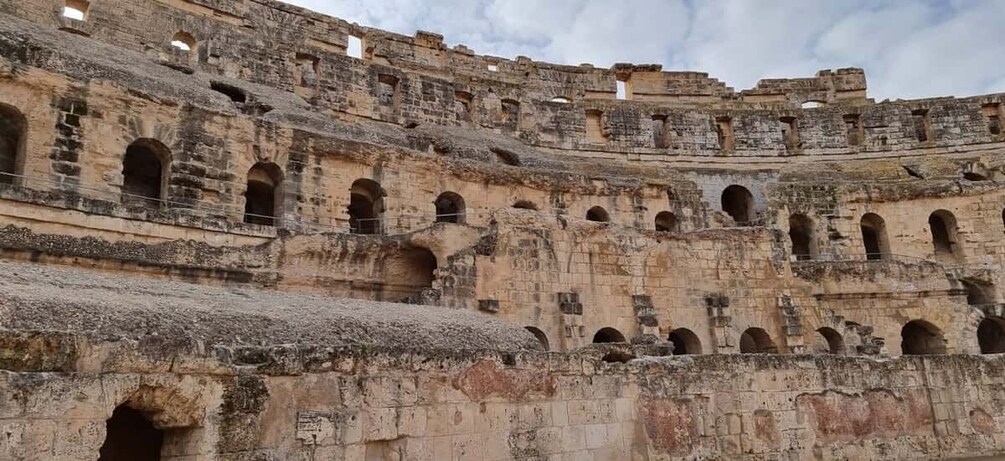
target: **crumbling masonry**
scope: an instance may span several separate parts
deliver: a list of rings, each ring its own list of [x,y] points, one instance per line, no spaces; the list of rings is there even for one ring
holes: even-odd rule
[[[991,456],[1005,452],[1005,357],[1005,311],[1005,155],[1003,95],[883,102],[869,100],[862,69],[823,70],[811,78],[765,80],[739,93],[701,72],[664,72],[659,65],[566,66],[477,55],[426,31],[407,37],[360,26],[270,0],[0,0],[0,460],[405,460],[912,459]]]

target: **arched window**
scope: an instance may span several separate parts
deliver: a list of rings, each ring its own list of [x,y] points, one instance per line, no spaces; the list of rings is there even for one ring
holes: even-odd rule
[[[15,108],[8,105],[0,104],[0,184],[15,184],[16,175],[22,171],[23,166],[27,127],[26,118]]]
[[[434,203],[436,212],[436,222],[441,222],[461,224],[465,223],[465,203],[463,199],[460,195],[453,192],[444,192],[438,196]]]
[[[524,328],[534,335],[545,351],[550,350],[549,341],[546,334],[541,330],[532,326],[528,326]]]
[[[673,343],[673,355],[698,355],[702,353],[700,340],[694,332],[686,328],[679,328],[672,331],[668,336],[668,342]]]
[[[197,42],[192,35],[181,30],[174,35],[171,41],[171,46],[179,51],[188,52],[195,50]]]
[[[815,353],[834,354],[839,355],[844,354],[844,349],[845,347],[843,338],[841,334],[832,328],[828,327],[823,327],[817,330],[819,337],[819,345],[815,349]]]
[[[86,0],[67,0],[62,13],[64,17],[75,20],[80,21],[86,20],[87,13],[89,9],[89,2]]]
[[[675,232],[679,230],[679,224],[676,216],[672,212],[666,211],[662,211],[655,216],[655,226],[657,231],[662,232]]]
[[[378,182],[368,179],[359,179],[352,183],[350,191],[350,204],[348,209],[351,232],[358,234],[369,235],[380,234],[383,230],[381,215],[383,211],[383,190]]]
[[[906,324],[902,329],[902,342],[901,347],[903,355],[921,355],[942,354],[946,353],[946,344],[941,332],[935,325],[923,320],[914,320]]]
[[[932,237],[934,252],[937,259],[950,260],[960,256],[957,231],[957,222],[953,214],[945,210],[938,210],[930,215],[929,220],[929,225]]]
[[[247,186],[245,194],[245,216],[244,220],[246,223],[270,226],[275,225],[275,218],[281,215],[282,193],[282,172],[278,165],[271,163],[257,163],[249,170],[247,178]]]
[[[512,207],[516,209],[533,210],[538,210],[538,207],[532,202],[525,200],[519,200],[514,203]]]
[[[885,224],[885,222],[879,215],[872,213],[866,213],[861,219],[860,224],[864,247],[867,260],[880,260],[890,253]]]
[[[604,208],[599,206],[591,207],[587,212],[586,217],[587,220],[597,222],[610,222],[610,217],[608,213]]]
[[[744,187],[737,185],[731,185],[724,190],[721,197],[721,202],[722,210],[731,216],[736,223],[740,224],[747,223],[753,220],[753,216],[754,206],[753,197],[749,190]]]
[[[168,165],[170,165],[170,153],[167,147],[158,141],[150,138],[142,138],[129,145],[124,156],[122,173],[123,177],[122,193],[124,203],[151,206],[158,206],[161,200],[165,198],[168,185]]]
[[[792,245],[792,253],[798,261],[810,260],[816,254],[814,236],[814,225],[811,219],[805,215],[801,214],[794,214],[789,216],[789,234]]]
[[[982,320],[977,329],[979,346],[982,354],[996,354],[1005,353],[1005,320],[998,317],[989,317]]]
[[[616,329],[607,327],[601,329],[593,336],[593,344],[610,343],[622,343],[626,342],[624,335]]]
[[[777,353],[778,349],[768,333],[762,328],[753,327],[744,331],[740,339],[740,352],[745,354],[756,353]]]
[[[161,451],[164,440],[164,432],[156,428],[142,413],[124,405],[115,409],[111,417],[106,423],[106,438],[99,451],[99,461],[159,461],[161,457]]]

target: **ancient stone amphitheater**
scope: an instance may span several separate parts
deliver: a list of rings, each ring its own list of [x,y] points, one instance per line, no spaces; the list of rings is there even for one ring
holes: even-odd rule
[[[0,0],[0,460],[420,460],[913,459],[990,457],[1005,452],[1005,357],[1005,324],[1005,159],[1003,95],[876,102],[868,97],[862,69],[823,70],[814,77],[763,81],[739,92],[700,72],[664,72],[659,65],[567,66],[483,56],[424,31],[409,37],[371,29],[270,0]]]

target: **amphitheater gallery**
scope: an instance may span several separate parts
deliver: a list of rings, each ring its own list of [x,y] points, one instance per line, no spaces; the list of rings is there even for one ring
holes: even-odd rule
[[[571,66],[480,55],[426,31],[407,36],[370,28],[271,0],[0,0],[0,460],[364,460],[629,460],[701,459],[798,460],[982,458],[1005,454],[1005,279],[1005,167],[1002,95],[875,102],[861,68],[823,70],[811,77],[765,80],[739,91],[701,72],[667,72],[658,65]]]

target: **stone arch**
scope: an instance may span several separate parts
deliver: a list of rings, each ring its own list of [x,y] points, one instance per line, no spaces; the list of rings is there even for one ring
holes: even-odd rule
[[[348,209],[350,229],[353,234],[374,235],[383,233],[383,224],[381,215],[384,211],[383,190],[379,183],[371,179],[361,178],[353,182],[350,189],[350,203]]]
[[[843,336],[835,329],[828,327],[821,327],[816,332],[822,339],[821,347],[817,348],[816,353],[826,353],[838,355],[843,355],[845,351],[845,344]]]
[[[427,290],[431,289],[436,278],[438,263],[436,256],[429,249],[416,246],[401,249],[398,253],[384,259],[384,300],[414,304],[421,304],[424,300],[423,296]]]
[[[757,353],[778,353],[778,349],[771,337],[764,329],[757,327],[751,327],[744,331],[740,338],[740,353],[746,354]]]
[[[99,451],[99,461],[161,461],[161,453],[165,435],[163,430],[157,428],[143,413],[124,404],[116,408],[111,416],[106,422],[106,434],[105,439]]]
[[[135,141],[128,146],[124,157],[122,170],[123,182],[122,186],[123,202],[131,204],[137,204],[149,206],[159,206],[161,201],[166,198],[168,189],[169,167],[171,160],[170,150],[160,141],[150,138],[142,138]]]
[[[549,341],[547,335],[540,329],[532,326],[528,326],[524,328],[535,336],[535,337],[542,346],[545,351],[549,351],[550,349]]]
[[[700,339],[694,332],[686,328],[677,328],[668,334],[668,342],[673,343],[673,355],[700,355],[702,351]]]
[[[929,322],[922,320],[913,320],[903,326],[901,333],[902,340],[901,347],[903,355],[921,355],[946,354],[946,342],[940,329]]]
[[[23,114],[15,107],[0,103],[0,185],[18,183],[17,177],[23,170],[27,132],[27,121]]]
[[[679,223],[675,214],[669,211],[662,211],[657,214],[655,218],[655,227],[658,232],[674,232],[679,231]]]
[[[438,196],[434,203],[436,214],[436,222],[442,222],[460,224],[465,224],[465,201],[459,194],[452,192],[444,192]]]
[[[982,320],[978,326],[977,333],[980,350],[982,354],[996,354],[1005,353],[1005,320],[1000,317],[987,317]]]
[[[592,341],[594,344],[613,343],[622,343],[627,342],[625,336],[617,329],[610,327],[605,327],[597,331],[594,336]]]
[[[280,167],[274,163],[256,163],[249,171],[247,175],[247,184],[245,194],[245,214],[244,219],[246,223],[271,226],[276,224],[276,218],[281,216],[283,175]]]
[[[89,10],[90,4],[89,0],[65,0],[62,16],[67,18],[80,21],[85,21]]]
[[[586,219],[590,221],[599,222],[610,222],[610,216],[605,208],[598,206],[594,206],[587,211],[586,215]]]
[[[860,225],[863,242],[867,260],[880,260],[890,254],[890,251],[885,222],[882,217],[874,213],[865,213],[860,220]]]
[[[812,260],[816,255],[816,244],[814,236],[814,224],[812,220],[804,214],[798,213],[790,215],[789,220],[789,234],[792,246],[792,254],[798,260]]]
[[[187,32],[179,31],[172,37],[171,46],[177,50],[184,52],[192,52],[196,50],[197,42],[194,36]]]
[[[932,237],[933,247],[936,259],[945,260],[955,260],[961,256],[960,246],[958,242],[958,227],[956,218],[952,213],[946,210],[937,210],[930,215],[929,220],[929,226]]]
[[[747,223],[753,220],[754,214],[754,203],[752,193],[746,188],[739,185],[730,185],[722,191],[721,202],[722,210],[732,217],[737,224]]]

